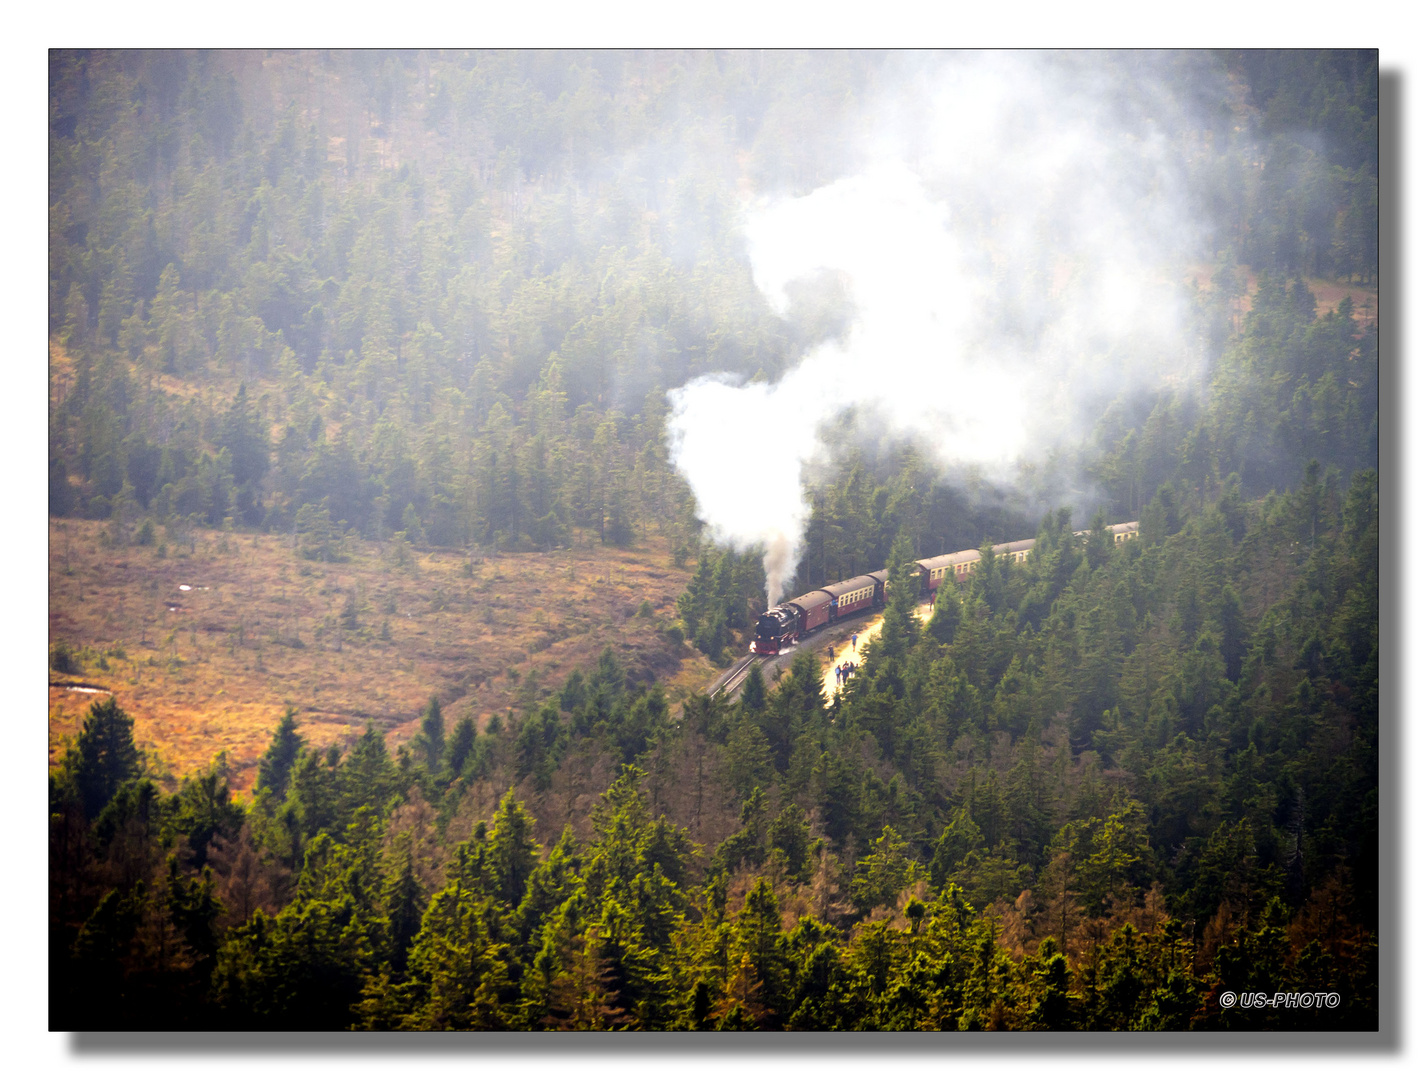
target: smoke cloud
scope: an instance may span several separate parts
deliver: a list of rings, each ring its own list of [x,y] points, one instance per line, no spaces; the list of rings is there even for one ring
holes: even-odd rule
[[[1201,360],[1189,340],[1184,280],[1198,233],[1186,207],[1182,143],[1191,122],[1185,107],[1135,57],[979,54],[917,65],[863,117],[858,170],[804,195],[766,198],[746,205],[744,226],[753,278],[775,314],[787,315],[793,293],[815,281],[836,280],[856,312],[845,332],[811,347],[776,382],[737,385],[731,376],[704,377],[671,392],[670,447],[714,539],[742,548],[764,547],[769,605],[781,599],[794,574],[808,510],[803,502],[803,477],[825,454],[818,430],[850,408],[864,433],[879,430],[922,442],[945,467],[973,465],[992,478],[1010,476],[1017,463],[1080,440],[1113,396],[1195,376]]]

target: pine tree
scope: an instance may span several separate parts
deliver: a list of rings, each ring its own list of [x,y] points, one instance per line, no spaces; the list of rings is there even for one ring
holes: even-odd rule
[[[224,774],[226,770],[225,758],[221,755],[208,769],[185,778],[177,796],[171,819],[172,827],[186,836],[196,865],[203,866],[207,862],[210,843],[219,835],[235,837],[243,827],[244,813],[242,807],[231,800],[228,784]]]
[[[913,616],[918,600],[918,587],[910,538],[904,528],[898,534],[888,559],[888,576],[886,586],[886,599],[881,636],[881,648],[884,656],[894,659],[903,658],[916,642],[919,625]]]
[[[256,785],[257,790],[268,789],[275,803],[280,803],[285,796],[292,770],[305,743],[304,738],[297,732],[296,709],[289,705],[283,715],[268,747],[259,761]]]
[[[432,695],[422,716],[420,729],[413,743],[415,749],[428,773],[434,775],[439,772],[446,743],[444,722],[438,697]]]
[[[397,774],[386,747],[384,736],[373,725],[369,724],[341,764],[337,777],[343,818],[349,818],[358,809],[364,807],[380,812],[386,810],[388,800],[395,794]]]
[[[475,718],[468,713],[457,722],[445,747],[446,771],[450,776],[459,776],[476,745],[477,735]]]
[[[949,573],[937,591],[932,616],[926,628],[928,634],[942,644],[948,645],[952,643],[963,618],[962,599],[960,589]]]
[[[795,880],[806,880],[810,852],[812,845],[806,814],[797,804],[789,802],[768,828],[768,847],[783,852],[788,875]]]
[[[1038,995],[1033,1005],[1028,1019],[1032,1027],[1039,1030],[1065,1030],[1071,1026],[1076,996],[1070,993],[1071,971],[1066,957],[1056,950],[1054,939],[1048,938],[1042,942],[1035,970],[1036,978],[1040,985]]]
[[[714,562],[707,548],[701,551],[695,572],[688,585],[675,603],[683,624],[685,638],[692,642],[696,641],[714,602]]]
[[[872,844],[870,854],[857,861],[857,872],[852,885],[852,893],[864,913],[875,907],[894,904],[901,890],[912,883],[917,869],[916,863],[907,857],[907,844],[892,826],[884,826],[881,834]]]
[[[124,783],[140,775],[141,767],[139,753],[133,741],[133,719],[117,705],[113,696],[93,704],[85,718],[82,729],[67,760],[81,798],[85,813],[91,820],[97,816]]]
[[[271,447],[264,422],[249,403],[244,382],[220,422],[217,443],[229,453],[233,483],[237,490],[235,498],[239,512],[249,524],[260,524],[263,517],[259,485],[270,467]]]
[[[714,865],[734,874],[743,866],[756,869],[763,864],[766,850],[765,835],[767,824],[767,798],[762,788],[755,786],[750,795],[743,803],[740,813],[740,829],[723,841],[715,851]]]
[[[766,690],[761,663],[755,663],[750,668],[744,680],[739,702],[746,716],[756,716],[764,707],[766,703]]]
[[[405,973],[410,946],[419,930],[424,903],[424,891],[415,873],[412,838],[410,832],[404,832],[397,838],[396,845],[399,851],[397,872],[388,876],[383,889],[382,909],[386,922],[388,959],[394,972],[399,975]]]
[[[965,807],[961,807],[954,812],[937,841],[928,868],[928,875],[933,886],[940,890],[953,876],[954,869],[971,853],[984,847],[984,838]]]

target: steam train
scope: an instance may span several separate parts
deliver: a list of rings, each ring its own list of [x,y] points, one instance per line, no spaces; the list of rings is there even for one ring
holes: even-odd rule
[[[860,610],[883,607],[888,570],[884,569],[823,586],[778,605],[758,616],[752,650],[761,654],[776,654],[809,633],[833,621],[849,617]],[[959,583],[968,580],[981,555],[978,549],[969,549],[916,561],[913,573],[918,579],[920,595],[933,594],[949,577]],[[993,554],[1023,563],[1035,544],[1034,538],[994,545]],[[1139,536],[1138,521],[1106,526],[1117,546]]]

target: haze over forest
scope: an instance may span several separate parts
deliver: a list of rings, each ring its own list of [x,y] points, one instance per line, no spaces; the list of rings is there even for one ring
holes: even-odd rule
[[[1164,53],[53,51],[49,87],[51,1018],[56,1027],[1142,1030],[1377,1027],[1377,57],[1372,51]],[[984,557],[967,585],[943,587],[924,627],[903,574],[894,573],[881,634],[832,701],[812,652],[732,700],[700,692],[717,669],[744,653],[764,605],[832,581],[928,556],[1035,536],[1024,565]],[[1241,1011],[1218,1006],[1221,990],[1335,992],[1334,1007]],[[1112,545],[1100,525],[1138,520],[1138,539]]]

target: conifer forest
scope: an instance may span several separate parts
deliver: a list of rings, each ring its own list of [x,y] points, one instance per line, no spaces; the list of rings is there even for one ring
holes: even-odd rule
[[[1369,51],[962,53],[807,51],[51,51],[48,83],[49,1013],[52,1030],[515,1031],[1376,1031],[1379,1025],[1378,57]],[[764,609],[886,567],[879,606],[752,667],[733,691],[719,674],[747,660]],[[965,577],[919,593],[917,560],[979,550]],[[832,679],[832,657],[861,628],[854,672]],[[991,546],[1035,538],[1020,558]]]

